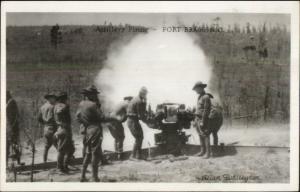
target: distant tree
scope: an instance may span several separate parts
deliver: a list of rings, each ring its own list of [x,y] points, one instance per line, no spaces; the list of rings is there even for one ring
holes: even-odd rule
[[[246,32],[245,27],[242,28],[242,33],[245,34]]]
[[[254,33],[255,35],[256,31],[256,27],[254,26],[252,26],[252,33]]]
[[[250,34],[251,32],[250,26],[251,26],[249,22],[247,22],[246,26],[246,30],[247,34]]]
[[[228,33],[232,32],[231,31],[231,25],[228,25],[227,30]]]
[[[241,32],[240,27],[236,22],[234,25],[234,32],[236,33],[240,33]]]
[[[266,23],[264,23],[262,29],[262,33],[267,33],[267,30]]]

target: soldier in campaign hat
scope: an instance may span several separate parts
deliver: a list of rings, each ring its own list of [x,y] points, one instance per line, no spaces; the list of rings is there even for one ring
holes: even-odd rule
[[[102,157],[102,150],[101,146],[102,142],[102,126],[101,124],[105,121],[105,117],[101,109],[100,103],[98,99],[98,94],[100,93],[94,85],[92,85],[82,90],[81,94],[82,93],[85,99],[80,102],[76,115],[77,120],[83,128],[82,134],[84,135],[83,142],[86,149],[84,157],[81,178],[81,182],[87,181],[86,176],[86,171],[88,166],[91,161],[92,164],[92,176],[94,182],[99,182],[100,180],[98,176],[98,164]]]
[[[204,154],[204,158],[209,158],[210,156],[211,151],[210,146],[210,134],[211,132],[208,121],[209,121],[209,116],[211,108],[211,99],[210,101],[211,96],[204,91],[206,90],[204,90],[207,86],[208,85],[204,83],[200,81],[196,82],[193,88],[194,91],[198,94],[199,94],[197,101],[195,116],[195,123],[196,129],[198,133],[200,141],[200,146],[201,144],[200,152],[196,155],[199,156],[203,156]]]
[[[38,118],[39,123],[40,123],[43,125],[44,129],[44,136],[45,144],[43,157],[43,161],[46,162],[47,162],[48,151],[53,144],[57,149],[57,144],[55,140],[54,135],[57,129],[57,126],[54,117],[54,106],[56,103],[57,95],[53,92],[50,93],[46,94],[44,97],[47,101],[42,105],[39,111]]]

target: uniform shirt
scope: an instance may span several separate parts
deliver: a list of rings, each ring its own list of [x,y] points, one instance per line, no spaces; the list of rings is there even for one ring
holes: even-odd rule
[[[38,116],[38,121],[43,124],[45,125],[52,126],[56,126],[55,120],[54,117],[54,105],[53,105],[48,102],[46,102],[40,109]]]
[[[110,116],[116,119],[119,121],[123,122],[126,121],[127,113],[127,108],[129,104],[129,102],[128,101],[124,101],[120,103],[119,103],[111,113],[110,115],[112,115]]]
[[[70,110],[69,105],[62,103],[57,103],[54,107],[54,117],[55,121],[58,126],[62,126],[64,128],[70,128],[71,121]]]
[[[100,124],[104,119],[104,115],[100,108],[101,107],[94,102],[88,100],[84,100],[80,102],[76,115],[77,121],[87,127],[90,125],[100,125]]]
[[[196,115],[198,115],[203,121],[203,125],[206,125],[207,123],[208,118],[211,108],[211,103],[210,96],[207,94],[202,94],[204,95],[199,95],[197,102],[196,109],[196,113],[195,111]]]
[[[127,111],[127,115],[129,116],[136,117],[141,120],[145,120],[146,118],[146,99],[143,99],[139,96],[137,96],[132,99],[128,105]]]
[[[6,110],[7,122],[7,131],[6,133],[8,137],[9,135],[8,139],[11,139],[11,137],[18,137],[19,133],[19,129],[18,114],[18,109],[16,101],[14,99],[10,98],[7,102]]]

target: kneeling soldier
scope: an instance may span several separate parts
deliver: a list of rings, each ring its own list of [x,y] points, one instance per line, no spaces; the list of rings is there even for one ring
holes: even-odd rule
[[[73,144],[72,137],[71,121],[69,104],[68,106],[67,101],[68,97],[66,92],[60,92],[57,96],[57,102],[54,108],[54,115],[55,121],[58,127],[58,129],[56,133],[55,134],[57,141],[57,147],[58,151],[57,164],[58,169],[62,172],[67,172],[69,171],[68,164],[70,163],[70,159],[72,158],[75,151],[75,148]]]

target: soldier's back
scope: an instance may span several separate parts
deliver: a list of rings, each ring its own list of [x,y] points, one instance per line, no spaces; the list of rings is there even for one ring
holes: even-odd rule
[[[82,123],[87,125],[91,124],[95,124],[99,123],[100,113],[100,109],[95,102],[93,102],[88,100],[84,100],[80,102],[76,116],[77,116],[78,120]]]

